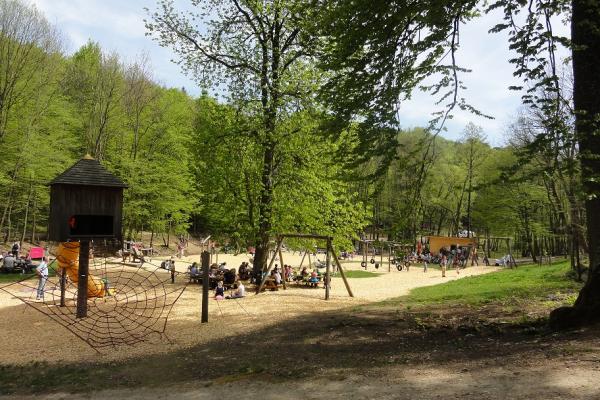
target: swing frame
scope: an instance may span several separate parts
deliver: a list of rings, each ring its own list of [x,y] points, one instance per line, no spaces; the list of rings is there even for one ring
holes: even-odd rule
[[[329,300],[330,294],[330,277],[331,257],[339,270],[344,283],[350,297],[354,297],[353,293],[350,287],[342,267],[333,248],[332,242],[333,238],[329,236],[294,233],[285,233],[276,236],[276,248],[266,270],[261,282],[256,291],[257,296],[262,291],[269,274],[274,266],[275,258],[278,256],[283,269],[284,264],[281,249],[285,238],[292,238],[307,239],[322,240],[326,241],[327,246],[325,283],[325,287],[326,291],[325,296],[325,300]],[[284,278],[283,281],[283,286],[286,290],[286,283]]]

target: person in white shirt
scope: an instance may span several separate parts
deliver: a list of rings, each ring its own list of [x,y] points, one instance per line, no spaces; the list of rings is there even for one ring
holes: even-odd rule
[[[240,281],[238,281],[238,285],[237,289],[233,294],[232,296],[227,296],[228,299],[232,299],[241,298],[245,297],[245,288],[242,282]]]
[[[48,278],[48,270],[47,257],[44,257],[41,262],[36,269],[36,272],[38,276],[39,281],[38,282],[37,295],[36,300],[42,300],[44,296],[44,289],[46,282]]]

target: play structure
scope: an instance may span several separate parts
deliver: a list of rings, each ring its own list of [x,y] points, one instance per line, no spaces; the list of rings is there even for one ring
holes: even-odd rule
[[[121,221],[124,183],[101,166],[99,162],[87,155],[51,182],[51,193],[49,239],[59,243],[55,261],[50,264],[48,278],[43,287],[43,301],[36,301],[32,298],[38,286],[38,278],[28,277],[0,288],[52,319],[95,349],[135,344],[157,335],[162,338],[171,309],[186,287],[170,285],[172,275],[149,262],[131,265],[123,263],[108,263],[106,257],[115,255],[122,246]]]
[[[391,272],[392,264],[399,271],[405,269],[408,271],[411,264],[408,254],[412,250],[413,246],[411,245],[389,241],[360,240],[361,252],[362,259],[361,263],[361,267],[367,270],[369,264],[378,269],[384,266],[384,253],[387,249],[387,262],[388,272]],[[372,248],[372,253],[369,252]]]
[[[325,241],[326,243],[326,271],[324,281],[326,291],[325,296],[325,300],[328,300],[330,296],[331,271],[331,259],[333,259],[341,276],[350,297],[354,297],[354,296],[347,280],[343,269],[340,264],[332,245],[333,238],[328,236],[305,234],[291,234],[281,234],[277,236],[275,249],[267,268],[263,273],[263,277],[256,290],[256,294],[260,293],[264,286],[270,273],[274,266],[275,259],[278,257],[282,267],[284,264],[283,255],[281,250],[285,238],[307,239]],[[283,280],[283,287],[286,288],[285,280]]]
[[[59,247],[56,256],[57,261],[60,269],[59,273],[62,274],[63,272],[67,274],[69,280],[75,284],[79,283],[78,282],[79,256],[79,242],[65,242],[59,244]],[[104,297],[108,292],[106,285],[101,279],[93,275],[88,276],[87,289],[87,294],[88,298],[93,297]]]

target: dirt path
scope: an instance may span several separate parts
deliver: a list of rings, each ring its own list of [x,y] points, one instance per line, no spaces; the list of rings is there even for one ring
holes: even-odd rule
[[[60,393],[43,396],[18,397],[21,399],[88,399],[93,400],[126,398],[133,400],[158,399],[224,399],[235,398],[272,400],[287,399],[326,399],[330,400],[363,399],[461,399],[465,400],[506,399],[537,399],[554,400],[577,399],[600,399],[600,391],[596,384],[600,378],[600,371],[592,365],[571,367],[568,363],[553,363],[518,371],[512,368],[502,367],[487,368],[483,371],[471,371],[458,365],[454,369],[427,367],[410,367],[390,368],[379,371],[371,371],[380,376],[366,376],[356,375],[346,378],[330,379],[316,378],[308,381],[290,382],[280,385],[275,382],[253,381],[239,381],[230,383],[198,385],[192,384],[166,390],[159,388],[148,388],[113,390],[106,390],[83,395],[71,395]]]
[[[34,361],[62,362],[85,361],[103,362],[153,354],[160,354],[209,342],[216,339],[251,332],[308,314],[347,308],[408,294],[411,288],[430,285],[493,271],[494,267],[471,267],[463,270],[459,276],[453,271],[449,271],[446,278],[442,278],[440,271],[431,269],[425,274],[421,268],[414,267],[408,271],[379,272],[379,276],[372,278],[349,279],[355,298],[349,297],[341,278],[332,278],[331,300],[325,301],[323,288],[312,289],[292,284],[288,289],[256,295],[252,294],[241,300],[216,301],[211,299],[209,305],[209,325],[199,325],[200,311],[200,285],[189,285],[173,308],[165,331],[166,337],[149,337],[147,342],[131,346],[123,346],[98,353],[67,330],[39,312],[25,305],[17,298],[0,290],[0,332],[11,339],[12,346],[0,346],[0,362],[23,364]],[[232,267],[248,260],[247,256],[219,255],[219,262],[225,261]],[[188,263],[196,260],[199,256],[192,256],[176,263],[179,272],[186,272]],[[301,259],[300,254],[284,253],[285,262],[299,265]],[[19,287],[19,297],[30,298],[35,295],[33,287]],[[163,258],[154,259],[143,267],[155,270]],[[359,260],[344,264],[347,269],[361,269]],[[187,279],[183,276],[177,278],[176,286],[187,285]],[[42,348],[29,346],[32,341],[39,341],[46,344]],[[168,281],[168,271],[158,269],[157,273]],[[23,349],[16,353],[13,348]],[[369,271],[376,271],[370,265]]]

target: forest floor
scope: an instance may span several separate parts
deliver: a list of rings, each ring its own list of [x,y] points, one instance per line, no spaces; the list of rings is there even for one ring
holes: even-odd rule
[[[16,346],[6,330],[7,309],[0,309],[0,322],[5,343],[0,351],[0,392],[10,398],[199,398],[244,398],[285,399],[289,398],[370,399],[460,398],[465,399],[532,399],[599,398],[600,358],[600,329],[596,327],[561,333],[551,332],[546,326],[546,317],[552,308],[572,302],[578,286],[564,277],[565,263],[549,267],[525,267],[457,280],[440,285],[417,288],[438,281],[439,271],[431,270],[426,274],[415,268],[408,272],[383,273],[375,278],[350,279],[357,298],[350,299],[337,292],[329,303],[322,300],[324,290],[294,289],[247,297],[246,314],[233,302],[220,302],[229,309],[212,309],[211,329],[199,325],[194,315],[184,313],[169,323],[169,333],[183,331],[189,342],[178,339],[161,351],[134,352],[123,358],[110,354],[96,354],[77,343],[61,329],[45,323],[43,315],[24,311],[21,306],[7,307],[12,312],[19,311],[22,318],[33,318],[32,330],[19,331]],[[394,286],[401,293],[382,299],[361,291],[373,279],[378,287]],[[59,356],[54,352],[74,347],[86,357],[71,357],[70,352]],[[408,289],[399,285],[411,277],[416,285],[407,297]],[[251,301],[261,301],[264,309],[252,308]],[[292,300],[307,299],[300,307]],[[19,358],[13,355],[20,351],[28,356]],[[36,324],[44,324],[44,329],[36,331]],[[183,303],[198,301],[182,297]],[[62,336],[68,336],[69,344],[62,342]]]

